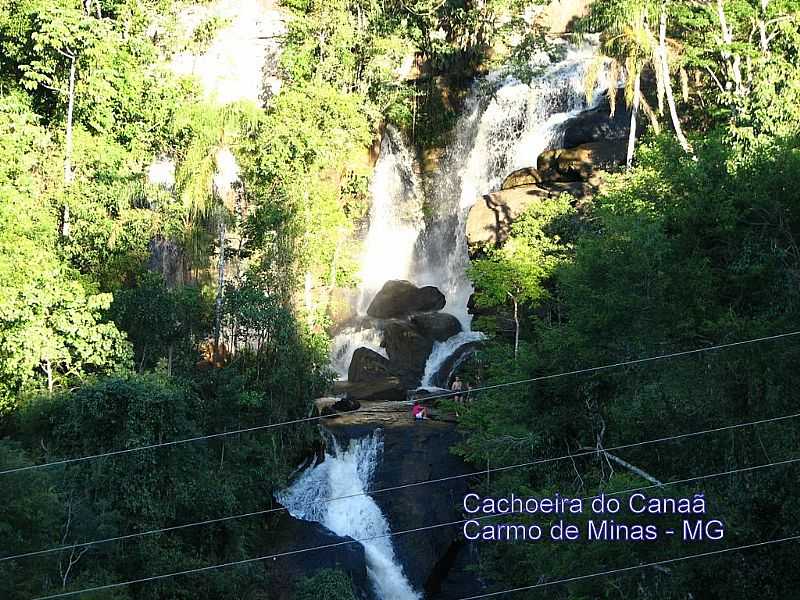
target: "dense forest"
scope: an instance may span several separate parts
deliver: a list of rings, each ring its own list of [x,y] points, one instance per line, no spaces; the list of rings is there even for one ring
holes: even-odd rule
[[[473,81],[494,68],[531,78],[530,54],[554,50],[544,30],[520,16],[545,0],[284,0],[285,26],[276,63],[281,91],[224,105],[205,93],[197,77],[178,75],[169,63],[178,52],[203,53],[226,23],[208,18],[187,34],[179,22],[189,0],[0,0],[0,471],[150,444],[305,418],[334,380],[328,356],[338,290],[357,287],[359,247],[369,216],[369,184],[375,147],[388,124],[403,134],[422,162],[449,142]],[[578,204],[568,195],[529,207],[502,244],[472,249],[473,325],[487,336],[463,369],[465,379],[482,386],[796,331],[800,318],[800,0],[596,0],[573,25],[572,37],[598,43],[597,69],[610,69],[623,88],[610,90],[611,110],[628,111],[639,128],[627,147],[627,163],[607,175],[593,199]],[[625,451],[625,466],[594,450],[793,413],[800,378],[798,338],[784,338],[697,355],[477,393],[459,416],[463,440],[453,451],[479,470],[574,452],[575,460],[498,473],[472,483],[482,495],[588,496],[797,458],[800,432],[793,419]],[[270,550],[271,518],[239,519],[89,547],[73,544],[271,508],[274,496],[319,441],[315,422],[86,461],[0,474],[0,597],[27,599],[250,558]],[[800,584],[796,542],[519,593],[519,598],[792,598]],[[664,495],[705,493],[711,515],[726,521],[730,546],[798,534],[797,466],[789,464],[652,491]],[[684,550],[678,542],[657,544],[481,545],[478,569],[492,591],[535,584],[533,572],[555,579],[677,556]],[[84,594],[81,598],[268,598],[270,580],[258,563]],[[354,599],[349,583],[335,572],[322,571],[298,583],[294,598]],[[59,546],[60,551],[11,560],[1,558]],[[235,160],[235,177],[223,177],[230,158]],[[166,180],[152,174],[168,163]]]

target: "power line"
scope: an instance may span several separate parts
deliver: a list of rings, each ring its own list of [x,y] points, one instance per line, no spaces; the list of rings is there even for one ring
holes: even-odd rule
[[[636,565],[557,580],[495,592],[461,598],[458,600],[474,600],[503,595],[516,592],[529,590],[599,577],[628,572],[649,567],[675,563],[688,560],[722,554],[791,541],[800,540],[800,534],[787,537],[711,551]]]
[[[49,600],[132,585],[225,568],[285,557],[320,550],[324,550],[351,544],[358,543],[457,525],[507,515],[497,513],[469,519],[465,519],[426,526],[362,538],[288,551],[284,552],[180,571],[109,584],[33,598],[33,600]],[[660,488],[746,472],[753,472],[761,469],[791,464],[800,462],[800,457],[791,459],[700,476],[664,483],[660,485],[656,484],[612,492],[605,493],[606,497],[641,491],[654,488]],[[587,500],[599,497],[593,494],[582,499]]]
[[[106,452],[80,457],[65,459],[10,469],[0,471],[0,475],[22,472],[115,456],[146,450],[183,444],[297,424],[312,422],[361,412],[362,408],[344,413],[337,413],[304,418],[200,436]],[[617,368],[702,353],[739,346],[763,342],[800,335],[800,330],[775,335],[684,351],[620,362],[526,379],[473,388],[468,393],[473,393],[581,374],[592,373]],[[430,400],[462,395],[466,391],[456,391],[426,396],[424,400]],[[414,401],[402,401],[401,404],[410,404]]]
[[[580,452],[557,457],[546,458],[528,462],[428,480],[375,489],[357,493],[321,500],[318,504],[327,504],[335,501],[426,485],[483,475],[489,473],[500,472],[554,462],[638,447],[704,435],[800,417],[800,412],[790,415],[776,417],[665,437],[606,448]],[[199,526],[287,511],[286,507],[278,507],[172,526],[85,542],[66,545],[3,557],[0,557],[1,562],[58,552],[69,549],[86,547],[174,531]]]

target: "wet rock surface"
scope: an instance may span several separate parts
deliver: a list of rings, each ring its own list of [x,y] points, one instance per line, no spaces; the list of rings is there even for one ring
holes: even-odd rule
[[[424,336],[439,342],[443,342],[462,331],[461,323],[456,317],[447,313],[421,313],[410,316],[410,323]]]
[[[368,348],[360,347],[353,354],[348,371],[348,381],[353,382],[365,382],[388,377],[390,375],[389,360],[377,352]]]

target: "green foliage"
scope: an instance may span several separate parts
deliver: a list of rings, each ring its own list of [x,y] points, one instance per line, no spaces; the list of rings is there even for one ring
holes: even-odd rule
[[[318,571],[315,575],[306,578],[297,584],[296,595],[297,600],[356,600],[356,596],[353,590],[351,581],[346,573],[330,569],[325,569]]]

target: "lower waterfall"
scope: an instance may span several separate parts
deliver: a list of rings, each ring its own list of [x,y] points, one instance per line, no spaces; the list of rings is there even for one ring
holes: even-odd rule
[[[278,495],[278,500],[294,517],[320,523],[338,535],[362,540],[367,563],[367,573],[376,595],[381,600],[420,600],[421,596],[412,589],[394,552],[388,521],[374,500],[364,493],[369,487],[383,448],[380,430],[376,430],[373,434],[351,441],[346,449],[342,448],[336,440],[332,439],[329,447],[333,454],[327,453],[323,462],[303,472],[289,489]],[[347,498],[326,502],[327,498]]]

